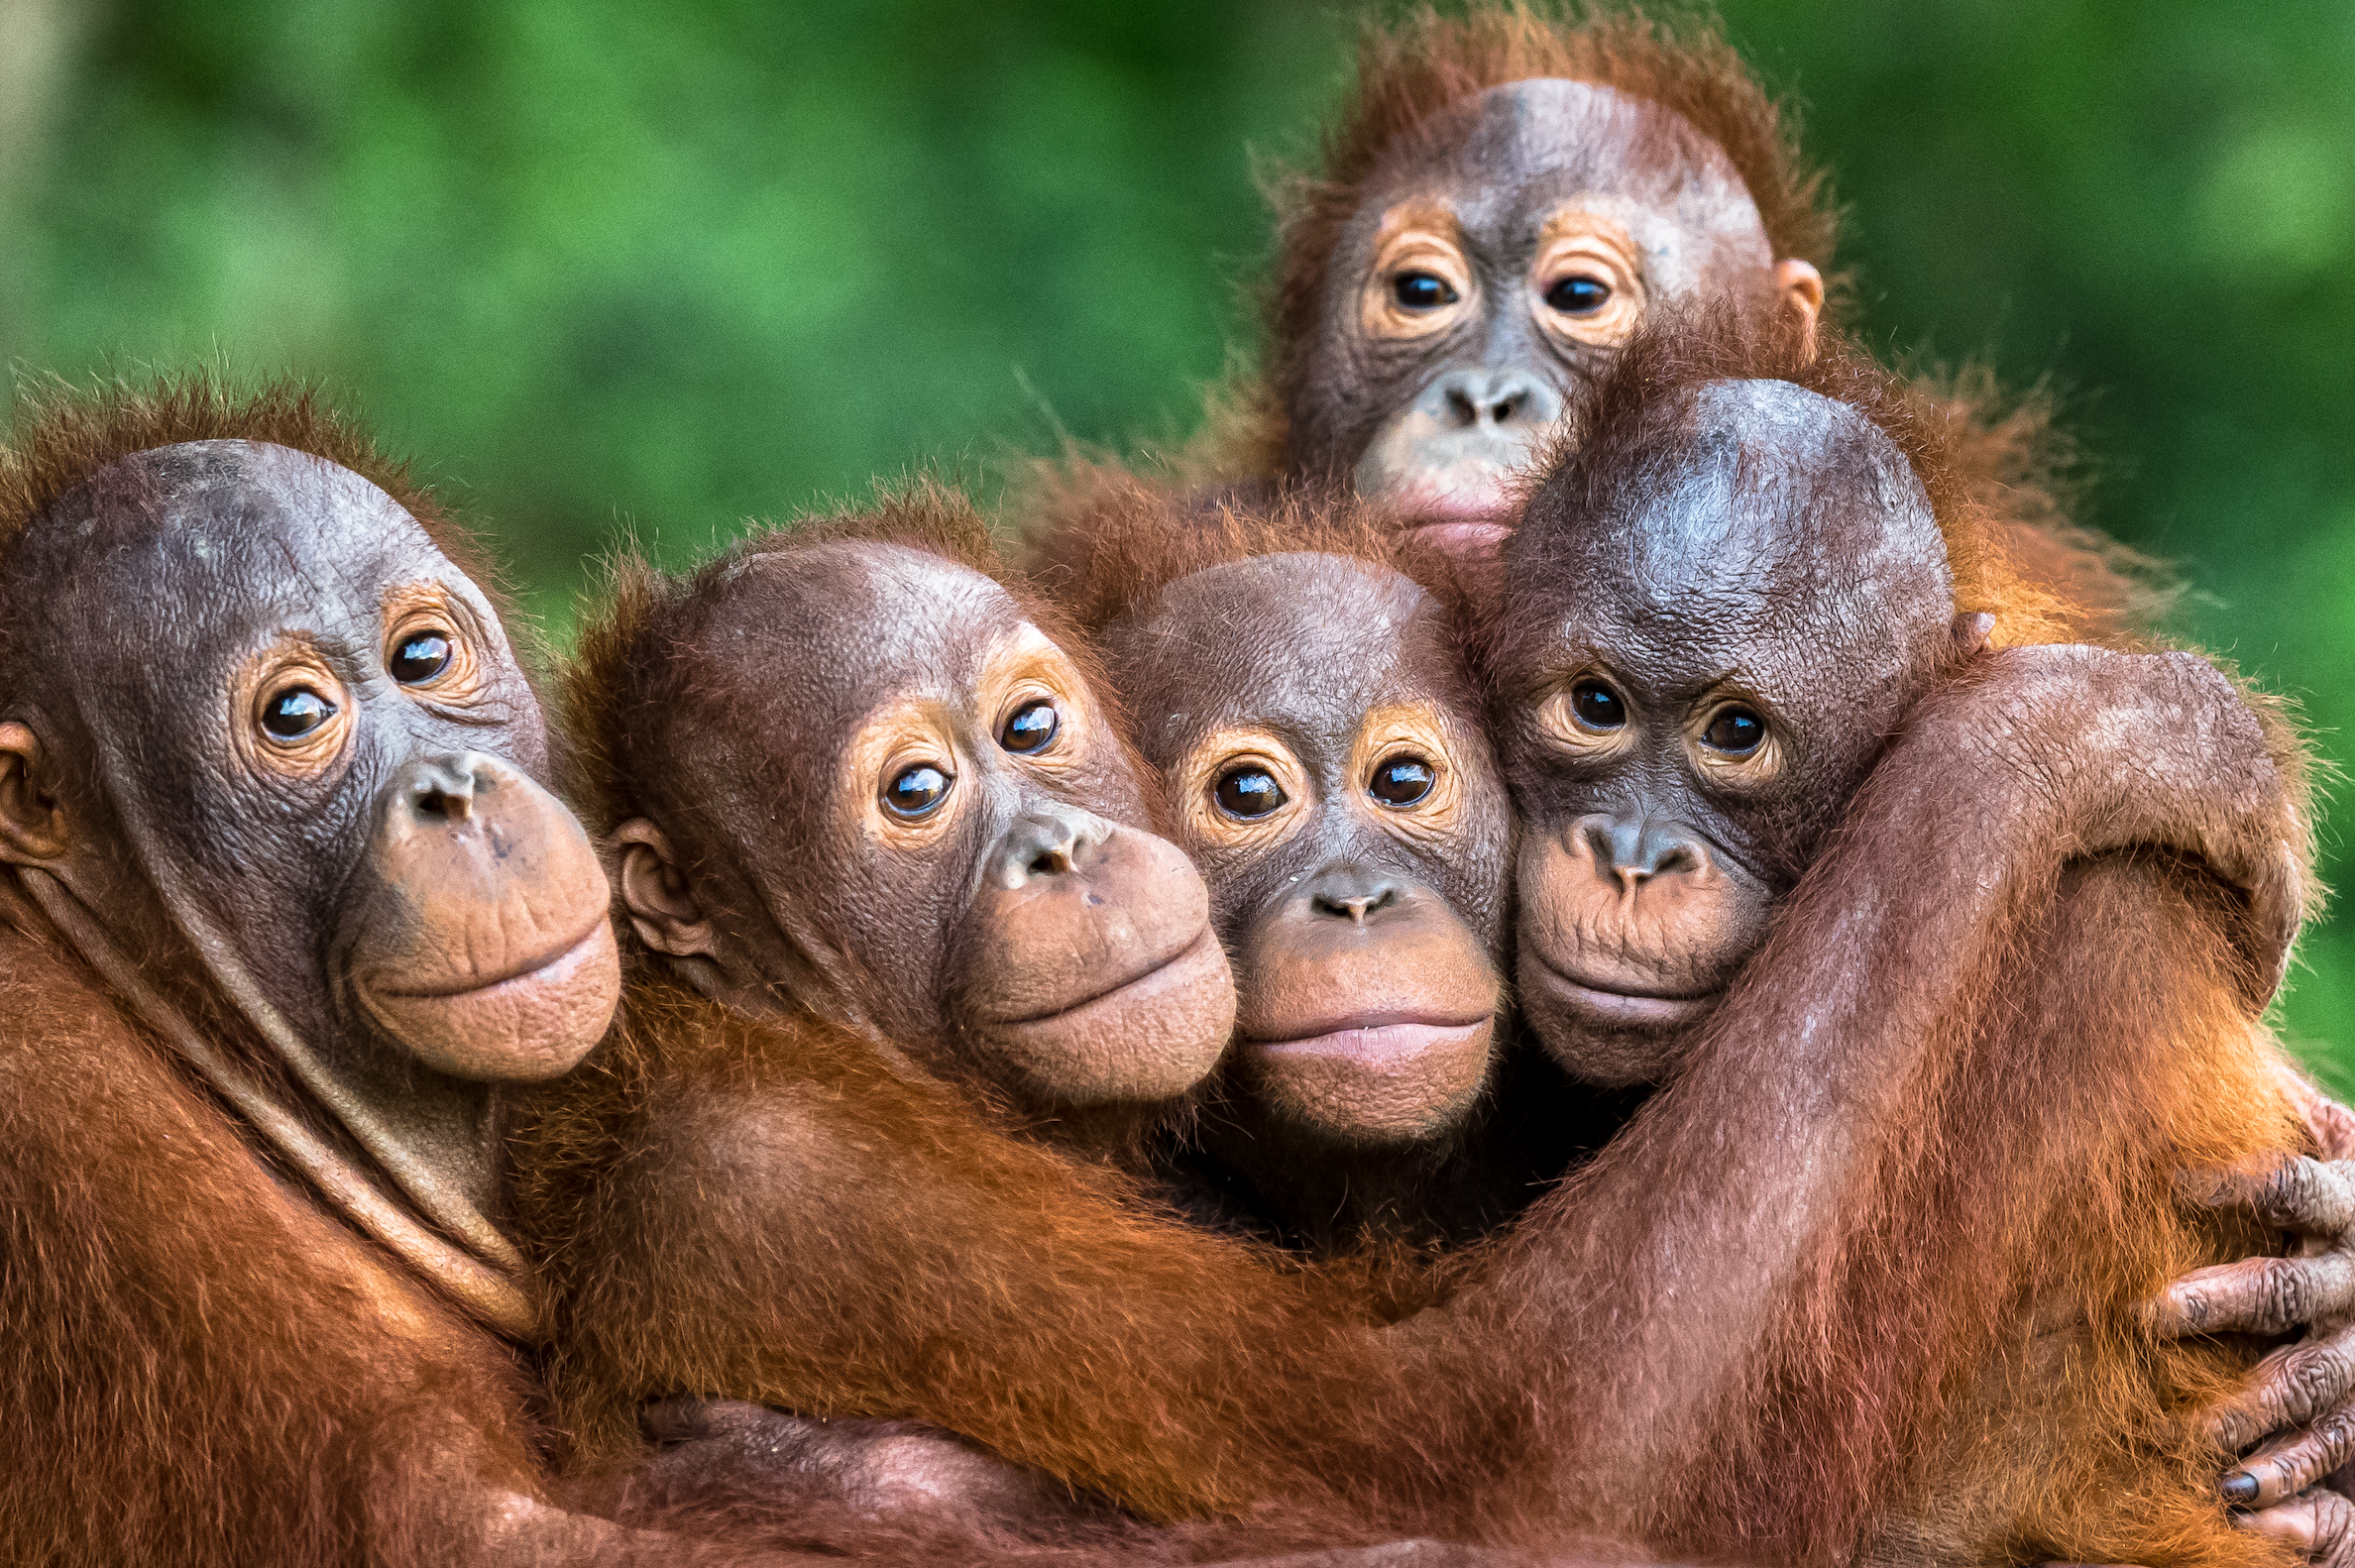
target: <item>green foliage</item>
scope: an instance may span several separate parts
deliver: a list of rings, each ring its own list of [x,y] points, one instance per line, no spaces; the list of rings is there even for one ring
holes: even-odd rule
[[[625,525],[680,558],[755,516],[790,513],[930,461],[969,471],[1068,430],[1102,441],[1179,434],[1253,321],[1248,292],[1269,246],[1248,153],[1299,154],[1344,77],[1348,22],[1317,5],[1216,0],[1181,8],[1061,2],[646,6],[611,1],[144,0],[88,16],[70,0],[16,0],[0,30],[0,354],[68,375],[203,358],[324,375],[496,531],[535,609],[561,631],[585,560]],[[2189,630],[2276,689],[2299,695],[2327,755],[2344,763],[2355,697],[2355,12],[2336,0],[2221,8],[2188,0],[1728,1],[1730,29],[1771,78],[1806,101],[1810,148],[1837,171],[1862,325],[1882,346],[1991,356],[2015,382],[2057,375],[2099,472],[2095,520],[2187,568]],[[2317,930],[2285,1016],[2298,1039],[2355,1047],[2355,919]]]

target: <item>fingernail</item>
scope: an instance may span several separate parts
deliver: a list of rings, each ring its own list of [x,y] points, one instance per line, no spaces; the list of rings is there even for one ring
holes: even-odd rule
[[[2240,1471],[2228,1475],[2222,1483],[2221,1490],[2224,1501],[2233,1506],[2241,1506],[2251,1503],[2257,1498],[2260,1489],[2258,1479],[2250,1472]]]

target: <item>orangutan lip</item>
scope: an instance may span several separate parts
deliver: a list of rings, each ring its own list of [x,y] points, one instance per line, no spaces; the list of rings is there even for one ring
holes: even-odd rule
[[[1686,995],[1667,995],[1607,989],[1576,980],[1540,956],[1537,963],[1549,991],[1560,1001],[1594,1021],[1621,1026],[1655,1028],[1679,1026],[1703,1014],[1723,996],[1722,990]]]
[[[1156,961],[1135,974],[1078,1000],[1036,1015],[988,1021],[993,1027],[1016,1028],[1041,1024],[1071,1015],[1152,980],[1167,971],[1200,955],[1207,949],[1216,947],[1216,937],[1206,924],[1195,939],[1169,957]]]
[[[1251,1041],[1250,1050],[1278,1057],[1309,1056],[1342,1059],[1369,1065],[1393,1065],[1417,1058],[1432,1050],[1470,1044],[1493,1029],[1493,1017],[1484,1017],[1470,1023],[1445,1024],[1416,1021],[1365,1021],[1307,1037],[1282,1041]]]
[[[475,995],[524,980],[537,978],[590,957],[602,934],[610,936],[610,923],[602,913],[581,936],[488,979],[477,979],[466,985],[442,989],[402,990],[384,987],[370,987],[376,996],[387,1000],[441,999]]]

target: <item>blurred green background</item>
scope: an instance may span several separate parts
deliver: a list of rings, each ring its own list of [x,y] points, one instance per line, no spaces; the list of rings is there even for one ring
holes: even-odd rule
[[[1349,12],[1281,0],[1169,5],[849,0],[824,7],[565,0],[153,0],[141,3],[0,0],[0,350],[15,366],[76,374],[204,360],[324,377],[495,530],[535,613],[562,636],[585,561],[625,525],[679,558],[763,515],[858,495],[871,477],[931,461],[968,473],[1068,431],[1109,442],[1182,435],[1231,349],[1250,343],[1248,289],[1269,250],[1253,161],[1300,156],[1344,79]],[[1808,147],[1836,170],[1865,329],[1881,346],[1991,356],[2015,382],[2055,375],[2098,471],[2092,520],[2183,566],[2197,591],[2187,629],[2305,705],[2326,755],[2348,760],[2355,641],[2355,8],[2340,0],[1726,0],[1727,26],[1770,79],[1805,104]],[[2307,941],[2285,1021],[2340,1088],[2355,1083],[2355,903]]]

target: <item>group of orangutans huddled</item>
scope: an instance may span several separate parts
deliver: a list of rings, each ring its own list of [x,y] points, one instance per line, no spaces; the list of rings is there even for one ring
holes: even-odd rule
[[[2355,1118],[2293,1072],[2261,1022],[2312,897],[2302,744],[2272,704],[2158,636],[2136,563],[2065,517],[2034,405],[1883,368],[1826,315],[1833,217],[1767,95],[1710,30],[1489,6],[1373,26],[1319,169],[1287,185],[1261,379],[1225,390],[1194,446],[1130,466],[1073,452],[1038,466],[990,518],[949,486],[906,482],[865,509],[755,532],[688,573],[617,559],[568,654],[525,659],[474,545],[397,462],[295,385],[236,393],[203,377],[27,394],[0,463],[0,1562],[35,1564],[975,1562],[2240,1564],[2355,1561],[2355,1512],[2328,1482],[2355,1444]]]

